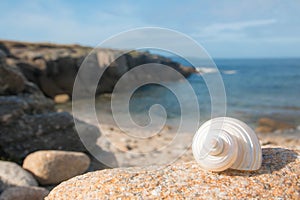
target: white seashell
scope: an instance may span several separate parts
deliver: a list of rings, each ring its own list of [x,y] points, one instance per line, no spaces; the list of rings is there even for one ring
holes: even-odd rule
[[[214,171],[223,171],[230,168],[233,169],[253,171],[251,170],[257,170],[261,167],[262,159],[262,150],[258,139],[254,131],[242,121],[236,119],[225,117],[221,117],[212,119],[204,123],[198,130],[193,139],[192,150],[195,159],[203,169]]]

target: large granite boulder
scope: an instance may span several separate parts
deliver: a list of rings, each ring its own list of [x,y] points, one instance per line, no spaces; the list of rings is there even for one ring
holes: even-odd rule
[[[300,152],[282,148],[263,148],[263,163],[260,170],[252,172],[246,172],[235,170],[228,170],[223,172],[215,173],[208,171],[202,170],[197,163],[193,162],[172,164],[167,166],[154,166],[142,168],[132,168],[114,169],[91,172],[71,179],[62,183],[52,190],[46,199],[48,200],[71,199],[127,199],[227,199],[299,199],[300,193],[299,181],[300,167]]]

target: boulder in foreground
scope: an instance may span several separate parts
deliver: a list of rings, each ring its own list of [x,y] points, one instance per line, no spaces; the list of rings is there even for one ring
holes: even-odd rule
[[[264,198],[297,199],[300,194],[299,178],[300,170],[300,152],[281,148],[265,148],[263,151],[263,164],[260,170],[253,172],[245,172],[234,170],[229,170],[219,173],[215,173],[203,170],[194,162],[176,164],[163,167],[157,167],[118,169],[105,170],[88,173],[80,176],[75,177],[61,184],[52,190],[46,199],[48,200],[61,199],[76,199],[129,198],[143,199],[164,198],[178,199],[187,198],[213,199],[220,198],[235,198],[239,199]]]
[[[29,154],[25,159],[23,164],[23,168],[29,171],[33,174],[40,184],[44,185],[51,184],[56,184],[66,180],[83,173],[87,170],[90,164],[90,160],[88,156],[83,153],[79,152],[61,151],[52,150],[46,151],[39,151]]]
[[[15,163],[6,161],[0,161],[0,193],[7,188],[13,186],[37,186],[37,182],[36,181],[30,173],[25,170],[20,166]]]

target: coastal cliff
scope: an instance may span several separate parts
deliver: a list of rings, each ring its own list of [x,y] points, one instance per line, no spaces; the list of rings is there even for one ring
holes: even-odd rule
[[[56,95],[65,94],[71,97],[75,78],[81,64],[90,52],[89,66],[97,68],[104,68],[105,66],[109,66],[104,72],[99,84],[102,86],[97,89],[97,94],[106,93],[110,93],[121,76],[128,71],[133,68],[140,65],[150,63],[156,63],[166,65],[176,70],[186,77],[195,72],[193,68],[187,68],[178,63],[173,61],[168,58],[152,54],[145,52],[131,51],[127,53],[117,50],[98,48],[93,51],[92,47],[88,47],[77,45],[62,45],[43,43],[30,43],[10,41],[0,41],[0,49],[5,56],[7,64],[15,66],[18,68],[27,80],[37,85],[46,96],[54,99]],[[150,71],[144,74],[139,74],[134,78],[144,80],[159,76],[165,80],[163,81],[176,81],[176,78],[169,74],[158,74],[156,70]]]

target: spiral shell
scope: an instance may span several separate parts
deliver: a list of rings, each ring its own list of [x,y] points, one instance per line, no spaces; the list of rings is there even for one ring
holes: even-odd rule
[[[192,149],[194,157],[201,167],[204,169],[212,171],[223,171],[230,168],[232,169],[253,171],[260,168],[262,161],[262,150],[258,139],[254,131],[242,121],[236,119],[225,117],[221,117],[212,119],[204,123],[198,130],[193,139]]]

